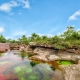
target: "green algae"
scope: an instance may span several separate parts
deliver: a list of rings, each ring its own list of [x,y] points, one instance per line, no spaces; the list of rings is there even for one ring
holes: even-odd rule
[[[56,62],[61,65],[69,65],[74,63],[71,61],[64,60],[60,60]]]
[[[19,79],[22,80],[26,80],[23,78]]]
[[[29,76],[29,78],[28,76],[29,80],[35,80],[36,78],[36,76]]]
[[[32,72],[32,69],[30,68],[29,67],[26,71],[26,73],[28,73]]]
[[[21,71],[21,67],[17,67],[15,68],[14,69],[16,73],[20,71]]]

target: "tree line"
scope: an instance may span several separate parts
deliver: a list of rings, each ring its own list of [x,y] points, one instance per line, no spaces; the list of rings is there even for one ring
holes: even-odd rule
[[[74,46],[78,46],[80,49],[80,31],[76,31],[73,26],[68,26],[64,32],[62,34],[53,36],[51,37],[45,36],[47,35],[42,36],[38,35],[39,34],[33,33],[30,37],[26,37],[24,34],[21,38],[19,38],[16,40],[9,39],[5,39],[5,37],[1,35],[0,36],[0,43],[12,43],[25,44],[27,45],[31,42],[35,42],[37,44],[50,45],[51,45],[59,49],[63,49],[70,48]]]

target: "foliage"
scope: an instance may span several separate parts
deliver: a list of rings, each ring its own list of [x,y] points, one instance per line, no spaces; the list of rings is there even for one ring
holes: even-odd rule
[[[63,46],[66,48],[71,48],[73,45],[68,41],[64,41],[59,44]]]
[[[60,49],[64,50],[66,48],[64,46],[57,44],[52,45],[56,48],[54,49]]]
[[[6,41],[6,40],[1,34],[0,36],[0,43],[5,43]]]
[[[43,36],[37,35],[39,34],[33,33],[30,37],[26,37],[24,34],[21,38],[16,39],[18,40],[5,39],[1,34],[0,37],[0,42],[3,43],[7,43],[5,42],[12,43],[25,44],[27,45],[31,42],[35,42],[36,44],[45,45],[52,45],[56,48],[61,49],[71,48],[76,45],[76,46],[80,46],[80,31],[76,31],[73,26],[68,26],[64,32],[60,35],[56,35],[52,37],[49,37],[45,35]]]
[[[18,39],[18,42],[22,44],[29,44],[29,41],[25,35],[22,36],[22,37]]]

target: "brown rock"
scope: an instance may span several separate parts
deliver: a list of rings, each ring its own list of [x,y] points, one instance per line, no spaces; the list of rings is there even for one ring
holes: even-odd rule
[[[0,52],[2,52],[2,53],[7,51],[11,48],[9,48],[9,44],[5,43],[0,43]]]
[[[73,64],[75,65],[62,66],[60,66],[62,69],[64,77],[65,80],[80,80],[80,64],[77,65]]]

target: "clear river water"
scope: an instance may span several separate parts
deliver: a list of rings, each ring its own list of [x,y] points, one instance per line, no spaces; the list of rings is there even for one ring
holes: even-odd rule
[[[56,69],[52,67],[51,63],[46,63],[37,61],[33,61],[28,59],[28,55],[25,53],[23,53],[15,51],[9,51],[5,53],[3,53],[1,54],[0,52],[0,80],[62,80],[62,75],[61,71]]]

